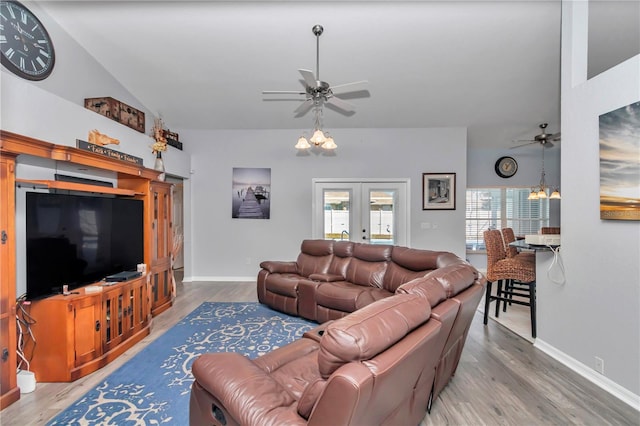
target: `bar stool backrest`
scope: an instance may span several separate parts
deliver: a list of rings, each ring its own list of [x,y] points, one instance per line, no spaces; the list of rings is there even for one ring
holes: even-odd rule
[[[505,249],[507,257],[511,258],[515,257],[518,253],[517,248],[509,245],[511,243],[516,241],[514,232],[512,228],[502,228],[502,235],[504,242]]]

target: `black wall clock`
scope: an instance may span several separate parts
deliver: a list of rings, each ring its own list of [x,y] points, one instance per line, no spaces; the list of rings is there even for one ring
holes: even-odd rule
[[[49,34],[38,18],[28,9],[20,3],[15,1],[0,1],[0,22],[2,26],[2,32],[0,39],[1,63],[9,70],[20,77],[30,80],[43,80],[51,74],[55,60],[55,52]]]
[[[503,156],[497,160],[494,167],[495,171],[500,177],[504,178],[508,178],[513,176],[517,171],[518,165],[515,159],[511,157],[507,156]]]

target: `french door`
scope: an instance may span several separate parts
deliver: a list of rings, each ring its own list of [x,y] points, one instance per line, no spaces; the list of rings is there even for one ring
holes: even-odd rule
[[[328,179],[313,179],[313,237],[321,239],[346,240],[376,244],[388,244],[408,246],[408,228],[409,218],[408,179],[360,180]]]

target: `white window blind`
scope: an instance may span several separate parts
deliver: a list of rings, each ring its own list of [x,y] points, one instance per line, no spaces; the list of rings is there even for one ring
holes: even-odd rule
[[[515,235],[537,234],[540,228],[549,224],[549,199],[527,200],[530,188],[504,188],[468,188],[466,192],[466,251],[485,251],[483,235],[484,231],[490,229],[501,229],[507,227],[513,228]]]

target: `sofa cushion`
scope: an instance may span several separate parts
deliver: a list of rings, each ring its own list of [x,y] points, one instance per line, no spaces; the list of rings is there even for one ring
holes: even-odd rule
[[[344,281],[340,281],[320,285],[316,288],[315,301],[317,305],[336,310],[349,313],[359,309],[375,301],[392,295],[393,293],[387,291],[376,287],[357,285]]]
[[[429,319],[431,310],[424,302],[424,298],[418,295],[398,294],[375,302],[345,317],[335,321],[328,326],[320,342],[320,349],[318,353],[318,364],[320,373],[325,380],[337,369],[342,365],[355,361],[368,360],[385,350],[408,334],[412,330]]]
[[[479,273],[474,267],[467,263],[457,263],[437,269],[429,273],[426,277],[438,280],[446,292],[447,297],[450,298],[456,295],[470,286],[478,279]]]
[[[297,269],[297,273],[307,278],[310,274],[317,273],[326,273],[332,258],[333,248],[333,241],[329,240],[304,240],[301,245],[301,251],[296,261]]]
[[[372,262],[384,262],[390,260],[393,246],[389,245],[361,244],[354,244],[353,251],[353,257],[357,258],[361,260]]]
[[[423,276],[431,270],[415,271],[403,267],[393,262],[390,262],[385,273],[383,280],[383,288],[384,288],[391,292],[395,292],[398,287],[403,284],[412,280]]]
[[[447,299],[447,293],[441,282],[435,277],[431,277],[428,275],[410,281],[398,287],[395,294],[417,294],[426,298],[429,302],[431,309],[442,302]]]
[[[229,412],[237,415],[237,421],[241,424],[266,424],[260,420],[268,415],[274,416],[274,412],[282,412],[286,415],[287,408],[295,404],[295,400],[277,381],[247,358],[237,353],[206,353],[198,357],[192,365],[192,373],[195,379],[208,393],[215,395],[221,405]]]
[[[355,244],[353,250],[353,256],[346,270],[346,280],[354,284],[366,286],[374,286],[379,288],[383,288],[383,280],[387,265],[391,255],[391,251],[393,246],[385,245]]]
[[[312,240],[307,239],[302,241],[300,252],[313,256],[322,256],[329,255],[333,253],[333,241],[320,239]]]
[[[396,264],[412,271],[419,271],[432,270],[437,268],[438,257],[443,253],[439,251],[424,250],[397,246],[392,249],[391,260]]]
[[[343,280],[345,278],[347,268],[352,258],[354,243],[349,241],[335,241],[333,249],[333,256],[327,272],[332,275],[336,275],[341,276]]]
[[[308,419],[317,400],[324,390],[326,386],[326,381],[322,379],[317,379],[316,381],[310,384],[306,388],[298,401],[298,406],[297,408],[298,412],[303,418]]]
[[[333,251],[334,255],[339,257],[344,258],[352,257],[353,255],[354,243],[350,241],[335,241],[333,245]]]
[[[297,274],[283,273],[285,274],[271,274],[266,277],[265,282],[265,286],[268,291],[281,295],[289,297],[297,297],[297,288],[299,280],[304,278]]]

